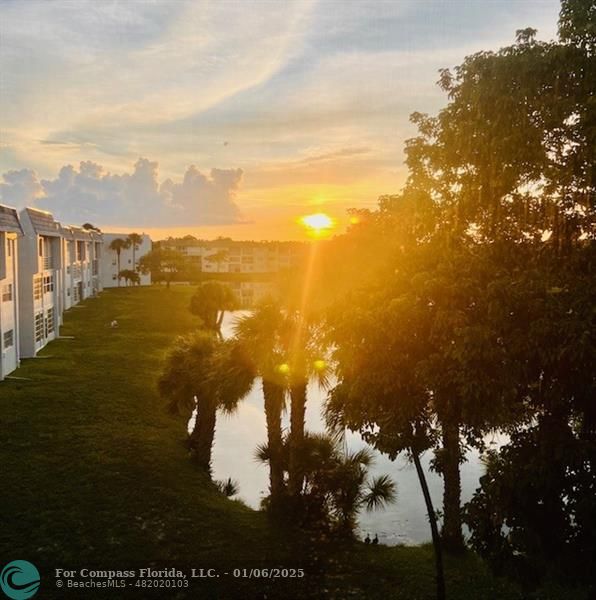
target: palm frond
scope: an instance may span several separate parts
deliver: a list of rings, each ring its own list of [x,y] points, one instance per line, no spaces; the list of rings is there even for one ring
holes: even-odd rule
[[[375,510],[383,507],[395,501],[397,497],[397,490],[396,485],[388,475],[381,475],[381,476],[374,478],[369,484],[367,492],[363,496],[363,502],[366,507],[367,511]]]

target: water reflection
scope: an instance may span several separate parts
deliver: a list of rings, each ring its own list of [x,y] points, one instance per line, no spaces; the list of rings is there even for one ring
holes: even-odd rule
[[[246,400],[241,403],[237,412],[232,415],[219,415],[215,441],[213,461],[214,477],[218,479],[232,478],[240,484],[240,498],[252,507],[258,508],[268,485],[268,471],[266,466],[256,461],[254,456],[256,446],[266,440],[266,428],[261,387],[257,381]],[[376,452],[376,459],[370,475],[389,474],[397,484],[397,501],[386,509],[370,513],[362,512],[359,520],[362,534],[378,534],[381,543],[390,545],[403,544],[417,544],[430,541],[430,532],[422,495],[414,467],[402,456],[393,462]],[[467,501],[476,489],[483,469],[478,452],[469,452],[467,462],[461,467],[462,501]],[[324,432],[324,424],[321,415],[325,394],[316,384],[310,384],[308,392],[306,426],[309,431]],[[429,472],[428,467],[431,456],[428,452],[421,460],[427,472],[430,491],[436,507],[440,507],[442,498],[442,479],[437,474]],[[345,439],[349,450],[355,450],[367,445],[358,435],[348,432]],[[230,336],[234,318],[244,313],[226,314],[222,329],[225,337]],[[284,414],[283,427],[289,428],[289,414]]]

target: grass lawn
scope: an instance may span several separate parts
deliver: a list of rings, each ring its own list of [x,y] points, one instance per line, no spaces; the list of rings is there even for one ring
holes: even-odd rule
[[[268,580],[222,576],[217,580],[193,579],[189,589],[156,591],[156,598],[363,598],[432,599],[434,591],[432,548],[373,548],[358,544],[333,549],[305,540],[288,541],[290,536],[270,526],[264,515],[223,497],[188,461],[184,441],[184,422],[165,413],[155,385],[165,352],[175,337],[197,326],[187,308],[192,288],[179,286],[171,289],[159,288],[111,290],[68,311],[60,334],[74,338],[53,341],[37,359],[26,360],[14,375],[25,379],[0,382],[0,437],[1,491],[0,567],[15,559],[29,560],[40,568],[43,583],[36,598],[145,598],[153,594],[148,588],[56,590],[53,569],[137,569],[149,567],[212,568],[229,572],[234,568],[293,566],[307,569],[304,579]],[[492,578],[473,554],[447,563],[449,599],[521,599],[522,594],[510,583]],[[580,598],[579,594],[550,593],[543,598]],[[113,318],[119,321],[118,329],[108,327]]]

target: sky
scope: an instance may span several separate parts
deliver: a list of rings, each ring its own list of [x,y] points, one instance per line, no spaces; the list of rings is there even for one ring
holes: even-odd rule
[[[64,223],[91,222],[108,231],[144,230],[154,237],[191,234],[206,238],[228,236],[238,239],[303,239],[305,234],[297,219],[305,214],[325,212],[336,220],[339,231],[348,221],[347,208],[374,208],[380,195],[398,192],[405,180],[404,141],[416,133],[408,118],[413,111],[436,113],[447,101],[436,84],[439,69],[460,64],[466,55],[511,44],[518,28],[535,27],[541,40],[555,38],[559,3],[553,0],[188,0],[0,0],[0,202],[13,206],[35,206],[51,211]]]

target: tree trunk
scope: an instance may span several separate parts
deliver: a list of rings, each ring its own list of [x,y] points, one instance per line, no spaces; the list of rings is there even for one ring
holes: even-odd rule
[[[120,287],[120,252],[117,252],[117,271],[118,269],[117,278],[117,286]]]
[[[191,435],[191,449],[193,452],[193,459],[202,470],[211,475],[211,459],[216,423],[216,407],[211,403],[200,403],[198,407],[197,416],[195,427]]]
[[[303,476],[300,471],[299,464],[299,453],[304,440],[305,430],[305,414],[306,404],[307,382],[303,381],[291,387],[290,392],[291,404],[289,450],[289,491],[291,496],[297,496],[301,493]]]
[[[270,488],[272,508],[275,509],[278,502],[284,491],[284,474],[282,458],[282,444],[281,417],[284,391],[282,387],[273,383],[263,380],[262,385],[264,397],[264,406],[267,426],[268,444],[270,456],[269,466],[270,468]]]
[[[460,463],[461,453],[458,422],[452,418],[446,418],[442,424],[443,454],[441,465],[441,469],[444,481],[444,489],[443,502],[444,518],[442,532],[442,537],[446,550],[453,552],[461,552],[464,548],[462,532],[461,507],[460,503],[461,495]]]
[[[412,448],[411,453],[422,490],[430,523],[432,539],[435,557],[436,576],[437,584],[437,600],[445,600],[446,596],[444,572],[442,555],[441,540],[438,529],[436,516],[426,479],[417,451]]]

